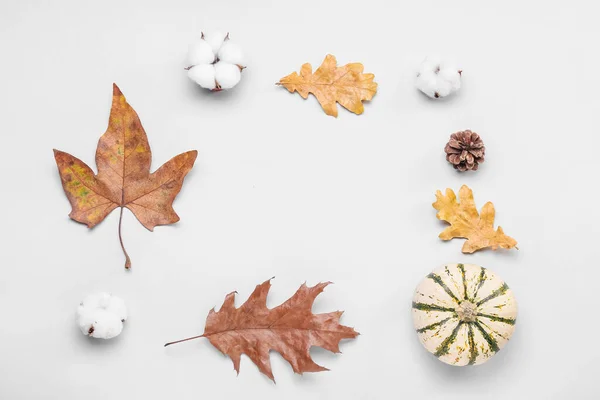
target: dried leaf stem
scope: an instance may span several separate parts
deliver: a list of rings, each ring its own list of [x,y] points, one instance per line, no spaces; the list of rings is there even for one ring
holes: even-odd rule
[[[196,336],[171,342],[165,344],[164,347],[166,347],[170,345],[179,343],[196,339],[200,338],[205,337],[205,334],[204,334]]]
[[[121,228],[122,224],[123,211],[124,207],[121,207],[118,229],[119,239],[121,247],[126,259],[125,266],[127,270],[131,269],[131,261],[129,256],[124,246],[124,244],[122,238]]]

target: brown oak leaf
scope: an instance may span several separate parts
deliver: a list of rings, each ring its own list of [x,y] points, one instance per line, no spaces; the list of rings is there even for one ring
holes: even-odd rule
[[[338,113],[336,102],[355,114],[362,114],[364,110],[362,100],[371,100],[377,91],[377,83],[373,82],[374,74],[363,74],[364,66],[360,63],[351,63],[338,68],[336,58],[332,55],[327,55],[320,67],[313,74],[311,63],[303,64],[299,74],[294,72],[280,80],[277,84],[283,86],[291,93],[297,91],[305,100],[311,92],[317,99],[327,115],[337,117]]]
[[[131,261],[123,245],[121,227],[123,208],[128,208],[146,228],[152,231],[155,226],[175,223],[180,219],[173,209],[172,202],[181,189],[184,177],[191,169],[197,156],[197,151],[190,151],[178,155],[164,164],[154,173],[150,173],[151,159],[151,152],[147,137],[136,112],[128,103],[118,87],[114,83],[111,109],[107,131],[99,138],[96,154],[97,175],[86,163],[71,155],[58,150],[53,150],[64,190],[72,207],[70,218],[91,228],[98,224],[112,211],[117,207],[121,208],[119,223],[119,239],[126,258],[125,268],[131,268]]]
[[[462,253],[471,253],[484,248],[490,247],[494,250],[501,248],[509,249],[516,248],[517,243],[515,239],[505,235],[501,227],[494,231],[495,208],[491,202],[486,203],[479,214],[475,205],[472,190],[464,184],[459,191],[460,203],[457,203],[454,191],[447,188],[445,196],[438,190],[436,194],[437,201],[432,205],[438,211],[437,218],[447,222],[451,225],[438,236],[443,240],[450,240],[454,238],[468,238],[462,249]]]
[[[359,334],[354,329],[338,324],[343,311],[338,311],[314,315],[311,310],[314,300],[330,282],[320,283],[312,287],[303,284],[292,297],[282,304],[272,309],[267,309],[266,300],[271,285],[269,280],[257,286],[246,302],[237,309],[234,304],[236,291],[227,295],[220,310],[216,313],[213,307],[206,320],[205,332],[201,335],[165,344],[165,347],[172,344],[203,337],[207,338],[213,346],[232,359],[235,371],[239,373],[241,355],[246,354],[259,369],[264,374],[274,381],[270,361],[269,351],[274,350],[281,354],[284,359],[290,363],[295,373],[327,371],[327,369],[318,365],[310,357],[310,346],[318,346],[335,353],[340,353],[338,345],[341,340],[354,338]]]

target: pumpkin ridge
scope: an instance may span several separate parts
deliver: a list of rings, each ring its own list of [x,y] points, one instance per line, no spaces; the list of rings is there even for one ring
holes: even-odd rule
[[[475,364],[477,356],[478,356],[478,351],[475,342],[473,330],[472,325],[474,324],[470,323],[468,325],[468,336],[469,352],[470,350],[469,356],[469,360],[468,364],[471,365]]]
[[[476,298],[479,291],[483,285],[487,278],[486,274],[486,270],[484,267],[480,267],[481,269],[481,271],[478,280],[477,286],[473,296],[473,297],[474,302]]]
[[[447,264],[444,268],[444,269],[448,278],[450,282],[445,282],[449,288],[451,288],[452,291],[456,290],[457,296],[457,298],[460,297],[460,284],[459,279],[456,279],[454,275],[455,272],[451,272],[450,268],[452,268],[448,265]],[[440,277],[442,277],[442,274],[440,274]]]
[[[505,323],[511,325],[515,325],[516,321],[516,319],[508,318],[486,314],[478,313],[477,316],[487,318],[495,322],[500,322]]]
[[[423,311],[438,311],[451,312],[455,313],[455,309],[446,307],[439,306],[432,304],[413,302],[412,304],[412,308],[415,309]]]
[[[502,334],[497,330],[494,329],[483,321],[479,321],[482,326],[487,329],[492,333],[497,336],[506,340],[507,342],[509,339],[509,337],[507,337]]]
[[[437,322],[418,329],[417,330],[418,333],[422,333],[428,330],[434,329],[435,328],[439,326],[440,327],[448,321],[454,317],[449,317]]]
[[[507,284],[503,282],[503,285],[499,288],[495,290],[489,295],[477,303],[477,307],[485,303],[490,300],[502,295],[506,293],[506,292],[509,288]]]
[[[478,321],[473,322],[473,323],[478,329],[488,344],[490,348],[494,353],[499,351],[499,348],[496,340],[487,332],[484,329]]]
[[[469,300],[467,289],[467,283],[466,276],[466,272],[463,264],[458,264],[457,267],[460,271],[461,272],[463,285],[464,291],[464,300]]]
[[[448,353],[450,349],[450,346],[453,344],[457,337],[460,329],[463,326],[464,322],[460,321],[449,336],[439,345],[434,354],[437,358]]]
[[[448,295],[457,302],[460,303],[460,301],[457,296],[454,295],[454,294],[446,284],[445,284],[440,276],[434,273],[430,273],[427,277],[431,279],[440,286],[441,286]]]

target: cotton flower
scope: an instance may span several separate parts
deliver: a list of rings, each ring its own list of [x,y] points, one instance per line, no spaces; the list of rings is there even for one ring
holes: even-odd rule
[[[124,322],[127,318],[127,311],[123,300],[118,297],[102,292],[89,295],[80,303],[77,311],[78,317],[77,322],[82,334],[96,338],[110,339],[119,335],[122,331]]]
[[[187,61],[188,77],[202,87],[208,89],[215,91],[219,91],[225,89],[230,89],[237,85],[241,78],[241,71],[245,68],[245,64],[243,54],[239,46],[229,39],[229,33],[225,34],[219,32],[215,32],[208,34],[204,34],[189,46]]]
[[[422,63],[417,74],[416,85],[417,88],[431,98],[436,98],[445,97],[459,90],[461,86],[461,75],[462,71],[450,64],[442,61],[441,59],[434,57],[428,57]]]

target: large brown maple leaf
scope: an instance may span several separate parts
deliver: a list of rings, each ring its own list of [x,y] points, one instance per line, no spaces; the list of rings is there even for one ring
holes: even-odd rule
[[[314,315],[311,310],[314,300],[330,282],[320,283],[312,287],[303,284],[292,297],[282,304],[272,309],[267,309],[266,300],[271,285],[269,280],[257,286],[246,302],[239,309],[234,306],[236,291],[227,295],[221,308],[217,313],[213,308],[209,313],[206,321],[205,332],[201,335],[165,344],[165,346],[198,338],[205,337],[218,349],[232,359],[235,371],[239,373],[241,355],[246,354],[258,367],[260,371],[274,381],[270,361],[269,351],[274,350],[281,354],[284,359],[290,363],[295,373],[327,371],[311,359],[310,346],[318,346],[335,353],[339,353],[339,342],[343,339],[353,339],[359,334],[354,329],[338,324],[343,311],[338,311]]]
[[[181,189],[184,177],[191,169],[197,156],[197,151],[189,151],[178,155],[164,164],[154,173],[150,174],[151,152],[147,137],[136,112],[127,102],[119,88],[114,83],[111,109],[107,131],[99,139],[96,154],[97,176],[87,164],[72,155],[58,150],[53,150],[64,190],[72,207],[70,218],[91,228],[98,224],[112,211],[117,207],[121,208],[119,223],[119,239],[126,258],[125,268],[131,268],[131,261],[123,245],[121,227],[123,208],[128,208],[146,228],[152,231],[155,226],[175,223],[180,219],[173,209],[172,202]]]
[[[313,73],[311,63],[303,64],[299,74],[294,72],[280,79],[277,85],[283,86],[291,93],[297,91],[305,100],[311,92],[317,99],[327,115],[338,117],[337,103],[341,104],[346,109],[356,114],[362,114],[364,110],[362,101],[371,100],[377,91],[377,83],[373,82],[374,74],[363,74],[364,66],[360,63],[350,63],[338,68],[336,58],[332,55],[327,55],[320,67]]]

